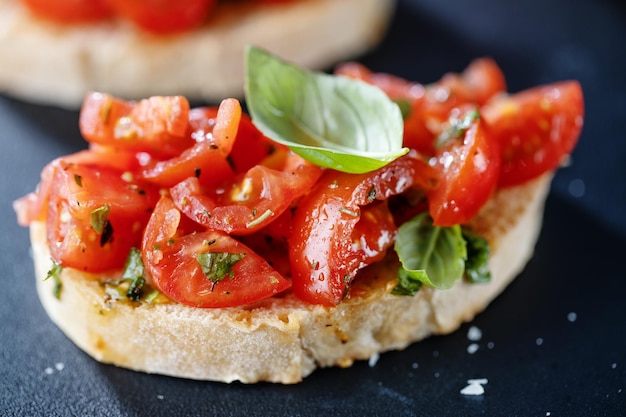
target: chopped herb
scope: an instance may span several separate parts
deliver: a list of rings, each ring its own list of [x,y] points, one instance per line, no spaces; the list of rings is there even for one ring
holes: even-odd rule
[[[246,227],[249,228],[256,226],[261,223],[265,220],[273,215],[275,213],[271,210],[269,209],[265,211],[265,212],[255,219],[247,223],[246,222]]]
[[[450,117],[448,128],[443,131],[437,138],[435,144],[439,148],[445,147],[449,143],[455,140],[460,139],[476,120],[480,118],[479,111],[475,109],[466,113],[462,119],[459,119],[453,116]]]
[[[52,260],[52,267],[47,273],[46,277],[43,279],[46,280],[52,278],[54,282],[53,293],[56,299],[60,299],[60,295],[62,287],[62,282],[60,278],[60,275],[63,269],[61,265]]]
[[[74,174],[74,180],[76,184],[80,187],[82,187],[82,176],[78,175],[79,174]]]
[[[311,269],[316,270],[317,270],[319,266],[319,262],[317,261],[313,261],[311,264]]]
[[[376,190],[375,186],[372,186],[368,192],[367,197],[368,202],[371,203],[375,201],[376,197]]]
[[[113,236],[113,228],[110,222],[107,220],[105,223],[103,232],[101,235],[100,241],[100,245],[101,247],[112,240]]]
[[[144,272],[145,271],[140,252],[137,248],[132,248],[127,258],[122,276],[122,280],[130,282],[126,295],[128,298],[134,301],[139,301],[142,295],[145,283]]]
[[[211,292],[215,285],[226,277],[231,278],[234,276],[234,272],[232,268],[235,264],[245,257],[245,253],[208,252],[206,253],[201,253],[196,255],[196,259],[207,279],[212,282]]]
[[[170,245],[174,244],[176,240],[174,238],[170,238],[169,240],[168,238],[167,244]]]
[[[91,226],[98,234],[102,234],[108,221],[108,216],[110,212],[110,205],[106,204],[94,210],[91,213]]]
[[[464,277],[471,283],[488,283],[491,279],[491,273],[489,269],[488,261],[490,252],[487,240],[463,228],[462,234],[467,246],[467,259],[465,265]]]
[[[358,217],[358,213],[350,209],[344,207],[340,207],[342,208],[339,208],[339,211],[350,216],[354,217]]]

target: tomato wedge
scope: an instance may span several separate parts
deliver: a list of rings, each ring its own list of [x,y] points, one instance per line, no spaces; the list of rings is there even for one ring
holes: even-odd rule
[[[47,238],[53,259],[61,265],[89,272],[101,272],[122,267],[131,248],[140,245],[143,229],[148,220],[152,208],[158,197],[158,190],[135,183],[130,183],[124,180],[120,172],[104,166],[86,165],[67,163],[61,160],[55,167],[47,207]]]
[[[218,308],[245,305],[281,293],[290,287],[290,282],[277,272],[263,259],[246,246],[224,233],[217,231],[207,231],[178,236],[177,231],[181,216],[170,197],[162,197],[157,204],[145,232],[142,244],[143,261],[156,287],[174,300],[182,304],[203,308]]]
[[[433,160],[433,165],[440,173],[438,186],[428,192],[429,211],[435,225],[442,226],[449,226],[465,223],[475,216],[491,195],[495,189],[500,171],[501,157],[499,145],[490,134],[486,125],[475,109],[467,110],[456,109],[452,112],[449,130],[451,137],[447,137],[447,143],[440,148]]]
[[[80,132],[88,142],[98,144],[119,147],[128,151],[143,152],[169,157],[176,155],[193,144],[191,138],[186,137],[189,120],[189,104],[186,98],[181,96],[162,97],[156,96],[136,102],[130,102],[113,97],[107,94],[94,92],[87,94],[80,111],[79,122]]]
[[[348,174],[330,170],[325,172],[312,190],[300,202],[295,212],[293,223],[293,232],[290,239],[290,259],[294,293],[300,298],[311,303],[332,306],[338,304],[345,296],[349,286],[357,271],[369,263],[381,258],[392,243],[396,228],[385,204],[373,205],[378,200],[385,200],[412,187],[427,189],[433,186],[436,174],[432,168],[423,160],[407,155],[374,172],[365,174]],[[360,222],[366,222],[367,226],[357,226]]]
[[[233,182],[209,191],[202,188],[196,178],[189,178],[172,187],[170,191],[176,206],[191,219],[211,230],[220,230],[230,234],[239,235],[251,234],[271,223],[287,209],[295,199],[306,193],[315,183],[323,171],[294,153],[290,153],[282,171],[259,165],[253,167],[244,175],[239,177]]]
[[[242,115],[240,103],[235,99],[227,99],[222,101],[216,112],[213,108],[205,108],[195,109],[189,112],[189,128],[188,136],[197,142],[169,160],[148,162],[140,175],[148,181],[163,187],[170,187],[190,177],[200,178],[204,185],[215,185],[234,175],[233,171],[227,160],[238,134],[239,125]]]
[[[557,167],[576,145],[582,129],[584,108],[582,88],[577,81],[564,81],[536,87],[505,97],[499,97],[490,102],[481,110],[490,127],[490,132],[501,145],[503,160],[499,182],[499,186],[511,186],[523,183]]]

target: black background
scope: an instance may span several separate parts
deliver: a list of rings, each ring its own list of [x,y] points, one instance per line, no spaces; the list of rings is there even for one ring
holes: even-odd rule
[[[572,78],[580,80],[587,100],[585,126],[571,165],[558,171],[547,203],[544,226],[535,256],[521,276],[472,323],[484,333],[476,353],[467,353],[469,323],[449,336],[431,338],[401,351],[383,354],[373,367],[362,361],[347,369],[321,369],[294,387],[268,384],[243,385],[193,381],[136,373],[95,362],[73,345],[47,318],[35,294],[27,230],[17,226],[10,202],[35,188],[40,169],[53,158],[85,147],[78,133],[76,112],[35,105],[0,96],[0,170],[1,174],[0,289],[0,414],[5,415],[45,416],[96,415],[119,416],[275,415],[308,416],[336,415],[463,416],[626,416],[626,228],[626,10],[620,1],[564,0],[499,1],[495,0],[470,1],[401,0],[385,41],[375,51],[358,59],[374,70],[393,73],[420,82],[436,81],[446,71],[461,71],[474,57],[493,56],[505,72],[511,92],[542,83]],[[459,394],[471,378],[488,378],[484,395],[475,398]]]

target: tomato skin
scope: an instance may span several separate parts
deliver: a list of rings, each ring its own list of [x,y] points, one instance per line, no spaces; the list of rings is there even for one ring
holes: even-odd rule
[[[373,206],[375,211],[367,211],[376,200],[386,200],[389,196],[398,194],[413,186],[432,187],[433,170],[421,159],[405,156],[372,173],[360,174],[348,174],[330,170],[326,171],[311,191],[299,203],[293,219],[293,232],[290,239],[290,257],[294,293],[300,298],[310,303],[331,306],[337,305],[345,296],[349,285],[358,270],[383,255],[388,247],[392,244],[396,229],[386,205]],[[368,227],[357,226],[360,221],[368,221]]]
[[[89,93],[84,100],[79,117],[79,126],[81,134],[89,143],[118,147],[127,151],[146,152],[156,155],[167,157],[175,156],[193,144],[192,138],[187,137],[190,105],[186,98],[181,96],[170,96],[166,97],[156,96],[136,102],[130,102],[113,97],[107,94],[97,93]]]
[[[501,173],[499,179],[499,186],[506,187],[523,183],[557,167],[576,145],[582,129],[584,108],[582,88],[577,81],[564,81],[531,88],[510,96],[497,98],[487,104],[482,110],[484,117],[489,124],[491,133],[501,145],[503,159]]]
[[[111,7],[117,15],[128,19],[142,29],[158,34],[166,34],[175,33],[191,29],[200,26],[206,19],[215,4],[215,0],[108,0]]]
[[[435,225],[442,226],[449,226],[465,223],[475,216],[492,194],[496,187],[500,171],[501,157],[499,145],[492,137],[484,121],[478,117],[459,139],[455,139],[450,143],[439,150],[433,159],[435,168],[440,172],[439,182],[438,186],[427,193],[430,214]],[[464,114],[459,110],[460,116]]]
[[[297,155],[291,152],[285,166],[281,171],[259,165],[252,168],[245,174],[209,193],[202,189],[197,178],[189,178],[179,183],[170,190],[173,199],[178,208],[190,218],[208,228],[236,235],[246,235],[256,232],[270,223],[288,209],[292,202],[310,189],[322,173],[320,168],[306,161]]]
[[[266,261],[240,242],[219,231],[208,231],[176,236],[180,214],[169,197],[163,197],[157,204],[153,215],[146,228],[142,245],[143,260],[155,286],[172,299],[182,304],[202,308],[220,308],[245,305],[277,294],[284,291],[290,287],[290,282],[272,268]],[[245,255],[232,268],[233,274],[231,278],[226,277],[215,284],[205,276],[195,255],[207,252],[237,254]]]
[[[54,260],[61,265],[88,272],[96,273],[116,269],[122,267],[131,248],[140,245],[143,230],[158,195],[158,190],[124,181],[120,172],[104,166],[82,165],[61,161],[55,167],[46,214],[47,218],[48,243]],[[91,216],[94,211],[105,206],[110,210],[106,219],[107,227],[102,231],[96,231],[92,225]]]
[[[95,22],[110,17],[112,12],[109,6],[108,0],[57,0],[53,1],[47,0],[22,0],[23,3],[35,14],[43,18],[62,23],[77,24],[91,22]]]

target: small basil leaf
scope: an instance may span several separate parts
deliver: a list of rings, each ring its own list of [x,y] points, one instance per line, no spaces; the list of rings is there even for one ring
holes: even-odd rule
[[[400,108],[379,89],[358,80],[308,71],[289,64],[257,48],[249,47],[246,52],[246,75],[245,92],[248,109],[257,128],[268,137],[287,146],[296,153],[316,165],[350,173],[361,173],[375,170],[389,163],[408,152],[407,148],[402,148],[403,120]]]
[[[462,278],[467,254],[465,242],[459,225],[448,227],[435,226],[428,213],[424,212],[400,226],[394,247],[406,273],[410,278],[439,289],[450,289],[458,279]]]
[[[462,234],[467,244],[467,260],[465,264],[465,278],[472,283],[488,283],[491,279],[491,274],[488,263],[490,252],[487,240],[463,228]]]
[[[392,289],[391,294],[395,295],[399,295],[412,296],[416,294],[422,287],[422,281],[418,280],[412,278],[405,269],[401,268],[398,271],[398,284]]]

